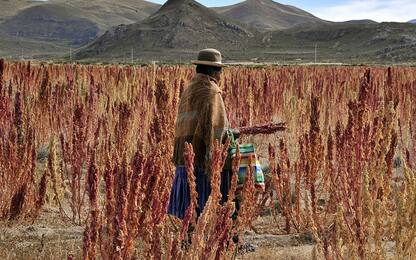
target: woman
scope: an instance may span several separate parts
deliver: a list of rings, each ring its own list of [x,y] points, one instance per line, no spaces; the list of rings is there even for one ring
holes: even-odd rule
[[[186,142],[192,144],[195,155],[194,165],[196,180],[196,189],[198,196],[197,215],[199,216],[202,212],[211,192],[209,167],[210,163],[210,155],[211,149],[216,140],[223,140],[229,127],[229,123],[226,113],[224,104],[218,84],[220,80],[223,65],[220,51],[213,49],[206,49],[199,52],[198,60],[191,62],[196,65],[196,74],[191,83],[182,94],[179,105],[179,110],[176,125],[174,157],[173,160],[176,167],[176,173],[172,189],[168,211],[168,213],[182,219],[190,203],[190,194],[184,160],[184,151]],[[221,184],[222,202],[226,201],[231,179],[231,169],[224,169],[221,178]],[[238,135],[238,131],[233,131],[235,135]]]

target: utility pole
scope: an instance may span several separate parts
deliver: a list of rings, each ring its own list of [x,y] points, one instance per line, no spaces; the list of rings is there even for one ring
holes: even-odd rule
[[[315,65],[317,62],[317,44],[315,44],[315,60],[314,58],[315,61]]]

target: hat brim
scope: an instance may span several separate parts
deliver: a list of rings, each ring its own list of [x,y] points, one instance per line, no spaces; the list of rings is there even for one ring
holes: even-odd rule
[[[202,61],[197,60],[193,60],[192,62],[191,60],[192,64],[197,65],[204,65],[216,67],[225,67],[225,65],[219,62]]]

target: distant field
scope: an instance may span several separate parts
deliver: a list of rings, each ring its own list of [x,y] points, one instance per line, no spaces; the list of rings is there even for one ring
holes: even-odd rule
[[[28,60],[33,59],[46,60],[50,59],[55,60],[62,56],[69,55],[71,46],[66,46],[62,43],[56,43],[45,41],[40,41],[31,39],[16,37],[0,37],[0,57],[13,59],[18,60],[23,59]]]

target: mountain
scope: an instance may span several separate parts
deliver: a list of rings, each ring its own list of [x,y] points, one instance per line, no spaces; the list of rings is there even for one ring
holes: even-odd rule
[[[69,6],[84,14],[99,27],[102,32],[104,32],[111,27],[121,24],[129,24],[144,20],[145,18],[154,13],[160,8],[160,5],[142,0],[121,0],[117,1],[105,0],[97,0],[93,1],[85,0],[48,0],[44,1],[38,0],[12,0],[0,0],[2,7],[0,10],[0,22],[11,18],[17,15],[21,12],[32,7],[54,4]]]
[[[192,0],[170,0],[154,14],[142,21],[134,24],[119,26],[108,31],[94,42],[76,52],[76,59],[93,61],[102,60],[123,60],[134,58],[144,61],[153,60],[172,62],[183,60],[191,60],[199,49],[207,47],[217,48],[222,51],[227,61],[237,60],[278,61],[288,61],[301,60],[307,62],[313,61],[315,56],[315,45],[319,61],[348,62],[414,61],[416,57],[416,27],[407,23],[377,23],[370,20],[350,21],[339,23],[322,21],[310,24],[299,24],[286,29],[260,32],[248,25],[244,25],[217,13]],[[245,1],[245,4],[274,3],[267,0],[255,1]]]
[[[411,20],[407,23],[411,23],[416,24],[416,19],[412,19],[414,20]]]
[[[294,61],[309,62],[314,61],[316,53],[318,62],[346,62],[350,63],[385,62],[414,62],[416,58],[416,27],[409,23],[379,23],[369,20],[357,20],[342,22],[332,22],[324,21],[296,8],[278,4],[269,0],[251,0],[221,9],[209,9],[192,0],[170,0],[153,14],[156,6],[143,1],[127,0],[116,1],[102,0],[91,1],[81,0],[50,0],[46,3],[30,3],[26,8],[20,0],[16,0],[16,8],[21,8],[18,14],[10,17],[0,25],[0,56],[13,57],[55,58],[72,53],[72,58],[88,61],[125,61],[133,58],[135,62],[145,62],[151,60],[174,62],[193,59],[199,49],[207,47],[219,48],[223,53],[226,61],[290,62]],[[256,19],[243,19],[247,15],[260,12],[264,12],[264,23],[249,22]],[[234,9],[246,11],[243,18],[228,16]],[[268,10],[277,14],[276,8],[282,12],[278,15],[269,15]],[[282,19],[281,13],[295,18]],[[280,19],[278,25],[274,24],[276,16]],[[123,24],[112,28],[116,21]],[[312,19],[304,23],[302,19]],[[73,53],[73,49],[83,46]],[[143,21],[139,18],[148,15]],[[1,0],[0,2],[14,2]]]
[[[46,40],[56,42],[67,42],[71,45],[80,46],[90,42],[98,36],[99,32],[99,27],[92,20],[88,19],[88,15],[80,10],[66,5],[56,4],[45,4],[41,5],[36,5],[23,10],[17,15],[0,24],[0,32],[2,35],[20,37],[35,40]]]
[[[73,7],[79,9],[84,12],[89,13],[102,30],[104,31],[110,27],[125,23],[123,24],[133,23],[144,19],[155,12],[160,8],[160,5],[141,0],[120,0],[116,1],[106,0],[96,0],[92,1],[88,0],[0,0],[0,22],[8,19],[16,15],[23,10],[35,6],[50,4],[65,4]]]
[[[158,10],[161,6],[157,4],[141,0],[120,0],[116,1],[112,0],[96,0],[92,1],[88,0],[59,0],[65,2],[65,4],[78,9],[88,14],[93,21],[99,26],[103,33],[110,28],[122,24],[131,24],[143,20]]]
[[[85,48],[81,49],[76,56],[81,59],[92,57],[130,57],[131,51],[140,52],[142,56],[149,52],[152,58],[160,56],[162,50],[166,50],[162,58],[168,60],[170,55],[181,55],[174,53],[179,51],[186,54],[193,56],[193,51],[210,46],[225,49],[235,49],[240,50],[241,46],[246,46],[248,42],[257,33],[236,22],[235,22],[192,0],[169,0],[154,14],[142,21],[134,24],[119,26],[108,31],[101,37]]]
[[[51,0],[47,1],[21,0],[0,0],[0,55],[8,57],[55,57],[63,53],[69,53],[71,48],[76,48],[89,43],[108,30],[113,27],[122,24],[130,24],[144,19],[158,10],[160,5],[141,0],[121,0],[117,1],[105,0],[97,0],[93,1],[85,0]]]
[[[363,61],[368,62],[393,61],[414,61],[416,58],[416,27],[407,23],[388,23],[366,24],[342,24],[337,24],[325,25],[314,28],[295,28],[282,31],[271,32],[264,35],[258,48],[264,49],[270,59],[284,59],[297,57],[302,59],[311,61],[314,57],[315,46],[317,46],[318,55],[320,60],[331,61]]]
[[[214,10],[227,17],[249,25],[261,31],[266,31],[286,29],[296,26],[308,24],[309,26],[314,25],[318,25],[328,23],[328,22],[318,18],[307,12],[295,7],[278,3],[271,0],[246,0],[246,1],[233,5],[224,7],[216,8]]]
[[[0,0],[0,7],[1,5],[0,12],[0,23],[5,20],[11,17],[12,17],[22,10],[22,9],[41,4],[45,3],[41,1],[37,1],[17,0]]]

